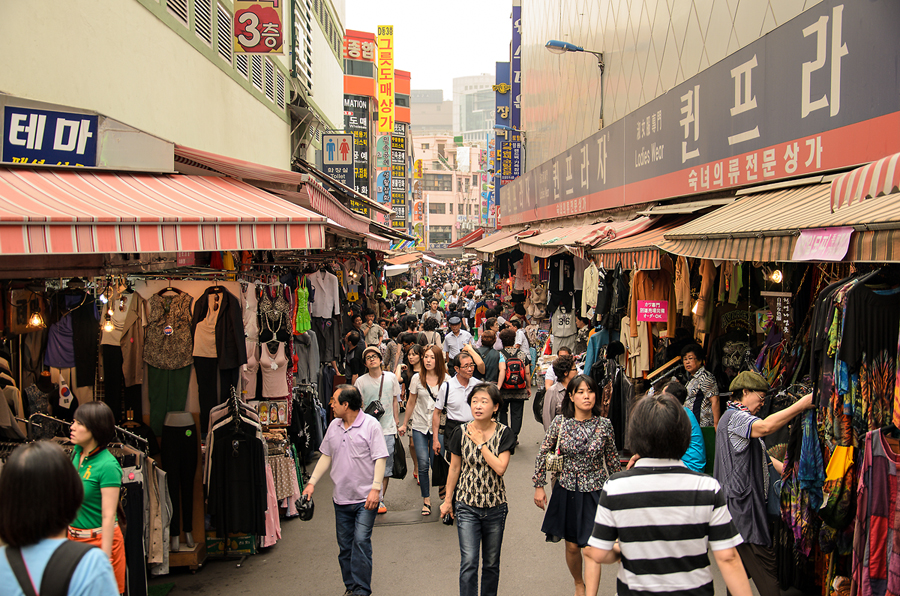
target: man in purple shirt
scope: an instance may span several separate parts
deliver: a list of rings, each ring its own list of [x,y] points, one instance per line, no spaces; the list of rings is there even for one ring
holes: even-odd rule
[[[334,484],[333,497],[341,573],[346,589],[344,596],[367,596],[371,595],[372,559],[371,536],[379,500],[388,452],[380,424],[377,420],[361,411],[363,401],[359,391],[350,384],[337,386],[330,403],[335,417],[329,426],[319,450],[322,454],[302,494],[312,498],[317,483],[331,464],[331,477]]]

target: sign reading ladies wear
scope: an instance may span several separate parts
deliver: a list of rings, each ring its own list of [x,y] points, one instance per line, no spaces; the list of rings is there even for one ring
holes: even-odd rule
[[[97,154],[98,116],[6,106],[4,110],[3,145],[2,161],[10,163],[27,163],[53,165],[96,167]]]
[[[234,0],[234,52],[239,53],[283,53],[284,27],[283,10],[284,0]]]
[[[394,102],[395,98],[394,81],[394,61],[393,26],[377,26],[377,58],[376,62],[377,76],[377,90],[379,133],[391,133],[394,129]]]

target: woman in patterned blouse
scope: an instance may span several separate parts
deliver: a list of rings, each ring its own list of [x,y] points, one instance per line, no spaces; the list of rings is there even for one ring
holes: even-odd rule
[[[461,558],[459,580],[460,596],[495,596],[498,592],[501,547],[508,507],[503,476],[510,460],[510,449],[514,447],[516,438],[511,430],[494,419],[502,401],[499,391],[493,383],[482,383],[472,388],[468,398],[474,420],[455,429],[448,438],[448,448],[452,455],[446,488],[446,497],[440,508],[441,517],[451,514],[457,521]],[[479,552],[483,548],[483,557],[480,593],[478,589]]]
[[[534,502],[540,508],[546,510],[542,528],[549,542],[566,541],[565,555],[567,566],[575,581],[576,595],[596,596],[600,578],[600,565],[582,555],[590,537],[602,487],[610,475],[621,470],[612,425],[609,420],[600,416],[599,390],[593,378],[587,375],[578,375],[570,381],[562,405],[562,413],[554,418],[539,451],[533,480],[535,488]],[[563,459],[563,469],[558,475],[549,504],[543,487],[546,483],[546,456],[557,448]]]

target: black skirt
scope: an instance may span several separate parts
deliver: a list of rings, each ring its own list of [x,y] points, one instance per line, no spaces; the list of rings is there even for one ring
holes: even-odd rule
[[[592,532],[598,503],[601,491],[583,492],[568,491],[557,483],[554,487],[547,508],[541,529],[547,536],[548,541],[557,542],[561,539],[576,544],[580,547],[586,547]]]

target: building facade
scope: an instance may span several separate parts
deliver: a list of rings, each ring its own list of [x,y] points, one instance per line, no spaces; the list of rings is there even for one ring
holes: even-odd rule
[[[434,90],[412,90],[410,99],[411,115],[411,128],[414,136],[431,135],[448,135],[452,133],[453,127],[453,100],[445,100],[441,89]]]
[[[492,132],[494,125],[494,93],[492,89],[494,82],[494,76],[489,74],[453,78],[453,135],[462,136],[465,143],[478,143],[484,146],[487,133]]]

